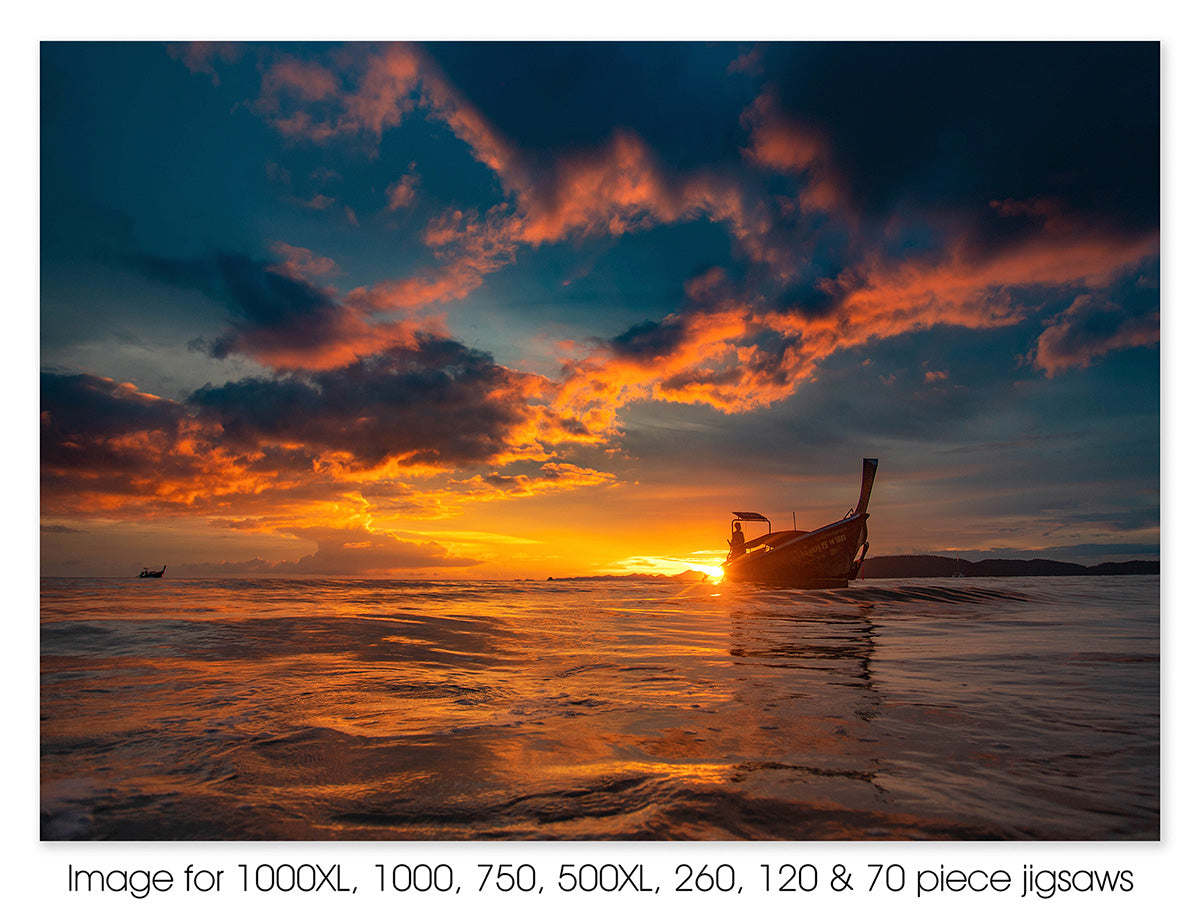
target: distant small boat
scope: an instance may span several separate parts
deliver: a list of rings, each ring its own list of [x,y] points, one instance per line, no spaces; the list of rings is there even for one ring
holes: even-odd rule
[[[857,577],[868,549],[866,521],[868,517],[867,508],[879,460],[864,458],[861,489],[857,505],[841,520],[812,531],[788,530],[772,531],[769,519],[759,513],[735,512],[731,526],[730,553],[723,565],[725,580],[738,583],[753,583],[786,588],[819,588],[844,587]],[[741,541],[741,523],[748,521],[766,522],[769,533],[749,541]]]
[[[143,569],[138,576],[140,578],[161,578],[165,571],[166,566],[164,565],[162,569],[157,571],[153,571],[143,567]]]

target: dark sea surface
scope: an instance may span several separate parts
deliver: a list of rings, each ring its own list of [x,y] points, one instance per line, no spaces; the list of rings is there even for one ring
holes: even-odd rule
[[[792,591],[666,581],[469,582],[350,580],[183,580],[43,579],[41,587],[41,833],[43,839],[178,840],[494,839],[815,840],[1157,840],[1160,817],[1159,577],[983,578],[861,581],[844,590]]]

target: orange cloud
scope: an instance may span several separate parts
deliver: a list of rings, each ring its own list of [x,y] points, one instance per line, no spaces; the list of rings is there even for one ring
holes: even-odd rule
[[[1057,287],[1074,284],[1098,287],[1158,252],[1158,234],[1129,238],[1085,234],[1077,232],[1035,235],[1007,248],[986,255],[953,248],[947,256],[891,263],[875,258],[859,268],[842,274],[827,287],[841,298],[839,310],[818,321],[801,317],[784,324],[806,335],[824,356],[836,349],[940,324],[955,325],[971,328],[989,328],[1013,323],[1025,317],[1025,309],[1013,303],[1012,290],[1036,286]]]
[[[826,139],[813,129],[790,120],[780,113],[776,99],[769,93],[763,93],[743,115],[743,124],[750,129],[750,141],[745,153],[748,159],[762,167],[776,171],[805,174],[808,179],[798,198],[803,206],[822,211],[844,210],[845,197],[834,166],[834,161]]]
[[[468,103],[447,81],[433,62],[423,57],[420,63],[422,74],[423,101],[432,116],[446,124],[454,134],[468,146],[476,159],[507,182],[525,185],[530,181],[512,144],[500,135],[473,106]]]
[[[1160,317],[1157,311],[1135,315],[1102,298],[1091,295],[1082,295],[1074,300],[1071,306],[1053,320],[1038,339],[1029,356],[1033,364],[1042,369],[1049,378],[1068,370],[1087,366],[1096,358],[1112,351],[1138,347],[1147,347],[1159,343]]]
[[[262,91],[265,104],[277,109],[281,95],[290,95],[301,101],[309,102],[327,99],[338,93],[338,81],[330,71],[323,67],[297,58],[284,56],[277,59],[263,74]]]
[[[416,194],[417,177],[414,173],[410,172],[388,187],[385,192],[387,199],[386,210],[393,211],[407,207],[412,204]]]
[[[770,404],[794,391],[814,369],[798,340],[766,335],[773,331],[745,304],[731,299],[701,310],[672,315],[660,322],[643,324],[597,349],[592,355],[568,363],[554,403],[556,410],[577,418],[595,436],[611,434],[618,427],[618,411],[630,402],[647,399],[679,403],[704,404],[730,414]],[[758,343],[764,336],[772,338],[771,346]]]
[[[811,378],[820,362],[837,351],[939,324],[981,329],[1009,325],[1026,317],[1028,308],[1016,303],[1011,291],[1031,287],[1062,288],[1073,284],[1101,288],[1158,251],[1157,235],[1130,237],[1086,233],[1079,227],[1057,219],[1053,228],[986,256],[961,246],[946,255],[890,261],[876,255],[821,285],[830,299],[829,309],[813,311],[756,305],[722,293],[723,277],[711,271],[689,284],[690,310],[633,329],[568,364],[555,404],[560,411],[573,414],[593,435],[616,431],[621,407],[641,399],[709,405],[723,412],[741,412],[769,405],[789,396]],[[1089,300],[1073,307],[1043,333],[1032,359],[1050,374],[1069,366],[1081,366],[1100,352],[1157,341],[1157,316],[1129,317],[1103,335],[1086,335],[1084,318],[1096,316],[1097,306]]]
[[[678,220],[691,205],[678,193],[670,189],[643,142],[628,132],[618,131],[604,149],[561,159],[554,164],[551,175],[542,177],[538,183],[517,189],[522,216],[519,222],[520,240],[534,246],[568,236],[619,235],[651,224]]]
[[[610,486],[617,483],[615,475],[562,462],[543,463],[537,475],[490,473],[451,483],[456,487],[456,494],[484,500],[498,498],[526,497],[545,492],[584,487]]]
[[[228,335],[222,342],[222,347],[252,355],[259,362],[277,371],[323,371],[345,367],[361,359],[395,348],[413,348],[421,335],[436,332],[436,323],[398,321],[377,323],[354,311],[342,310],[330,316],[318,326],[265,327],[247,328]]]
[[[337,273],[338,268],[333,259],[315,254],[309,249],[288,244],[280,241],[271,243],[271,249],[284,260],[272,266],[271,269],[295,278],[311,278],[325,276]]]
[[[463,298],[484,283],[480,273],[467,264],[455,263],[443,269],[433,271],[421,277],[382,281],[369,287],[355,288],[346,295],[345,304],[352,309],[365,314],[416,310],[422,307]]]
[[[388,45],[368,59],[366,71],[356,90],[343,98],[344,106],[337,128],[342,132],[365,132],[379,138],[385,130],[396,126],[415,105],[414,94],[418,87],[420,68],[417,52],[407,45]]]

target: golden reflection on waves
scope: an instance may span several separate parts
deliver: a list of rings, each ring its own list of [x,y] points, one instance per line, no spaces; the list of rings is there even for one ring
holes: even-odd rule
[[[886,588],[807,592],[599,582],[506,585],[379,582],[284,582],[260,586],[179,583],[113,603],[53,594],[43,608],[43,827],[48,837],[191,838],[814,838],[1003,836],[1009,815],[1026,814],[1047,777],[1036,771],[1053,739],[1000,720],[1039,695],[1013,692],[1015,673],[1001,666],[1012,631],[989,622],[1021,615],[1020,598],[965,592],[890,594]],[[1004,749],[1015,738],[1030,747],[1029,767]],[[978,685],[968,689],[954,677],[965,666]],[[934,629],[924,624],[931,603],[938,604]],[[947,623],[957,628],[953,647],[945,643]],[[1050,653],[1045,626],[1034,633]]]

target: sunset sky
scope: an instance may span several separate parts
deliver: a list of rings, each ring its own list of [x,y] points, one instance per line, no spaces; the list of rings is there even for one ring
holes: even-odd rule
[[[678,571],[721,561],[732,510],[760,511],[782,526],[817,527],[840,517],[856,502],[862,456],[880,458],[870,517],[870,555],[926,553],[1097,561],[1158,557],[1160,505],[1160,81],[1157,43],[700,43],[171,44],[48,43],[41,46],[40,359],[41,573],[129,576],[165,564],[174,576],[294,574],[477,578]]]

